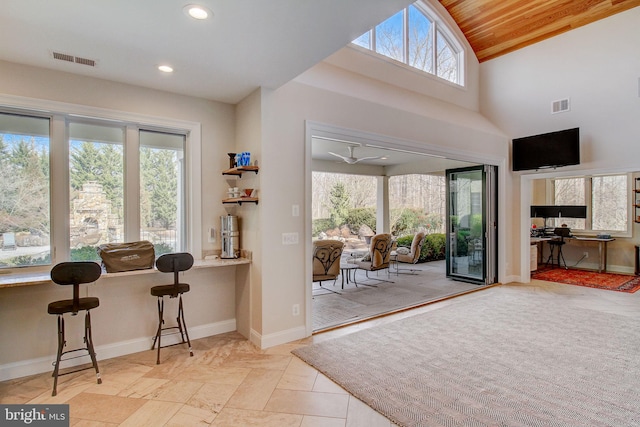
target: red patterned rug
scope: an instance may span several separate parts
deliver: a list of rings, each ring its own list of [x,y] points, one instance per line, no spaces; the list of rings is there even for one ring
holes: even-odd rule
[[[640,289],[640,276],[628,275],[609,273],[598,273],[593,271],[568,269],[561,268],[543,267],[532,274],[530,278],[534,279],[567,284],[622,292],[633,293]]]

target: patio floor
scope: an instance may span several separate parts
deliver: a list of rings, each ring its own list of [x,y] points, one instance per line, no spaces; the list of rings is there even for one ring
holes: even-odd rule
[[[357,287],[353,280],[344,281],[344,290],[340,276],[335,283],[328,281],[322,282],[322,289],[318,283],[313,283],[312,319],[314,332],[332,328],[403,309],[424,304],[458,294],[478,289],[479,285],[456,281],[446,278],[445,260],[412,265],[400,263],[400,269],[417,269],[416,274],[397,274],[393,269],[389,276],[386,271],[369,273],[369,280],[363,270],[355,270]],[[394,283],[382,282],[375,279],[389,280]],[[375,287],[363,285],[365,284],[374,285]]]

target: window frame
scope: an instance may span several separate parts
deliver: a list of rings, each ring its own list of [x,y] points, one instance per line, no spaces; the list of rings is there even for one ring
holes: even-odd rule
[[[584,179],[585,204],[587,207],[587,216],[584,229],[572,229],[572,232],[577,235],[593,235],[593,233],[605,233],[609,234],[613,237],[628,238],[632,238],[633,224],[633,213],[632,206],[633,200],[632,196],[633,184],[633,173],[628,172],[622,173],[591,174],[587,175],[552,177],[546,179],[546,188],[547,202],[550,206],[555,204],[555,180],[570,179]],[[616,230],[593,230],[592,226],[593,222],[592,195],[592,178],[607,177],[610,176],[622,176],[626,177],[627,185],[626,198],[627,200],[625,204],[627,211],[626,230],[622,231]]]
[[[185,210],[186,232],[184,242],[184,249],[192,253],[196,259],[201,259],[202,252],[201,231],[201,213],[202,199],[201,166],[200,161],[202,148],[200,123],[174,119],[170,119],[134,113],[66,103],[7,95],[0,95],[0,111],[34,117],[46,118],[50,119],[50,224],[51,264],[43,266],[29,266],[5,269],[2,274],[33,273],[48,271],[53,265],[70,259],[69,231],[69,203],[52,203],[56,200],[70,200],[69,177],[69,145],[67,127],[69,121],[77,122],[112,123],[125,127],[125,147],[124,174],[125,188],[124,193],[125,241],[139,240],[140,227],[139,210],[139,130],[145,130],[185,134]]]
[[[402,65],[410,69],[436,78],[440,81],[462,87],[466,87],[465,76],[465,58],[467,53],[465,48],[442,18],[432,7],[422,0],[419,0],[402,9],[403,62],[378,52],[376,44],[376,28],[381,24],[395,16],[398,12],[383,21],[356,38],[350,44],[350,46],[364,51],[382,59],[391,62]],[[431,60],[433,65],[433,70],[427,71],[413,66],[409,64],[409,7],[413,6],[429,20],[431,24],[429,30],[433,43],[432,56]],[[457,65],[455,82],[438,76],[438,40],[441,35],[445,43],[450,47],[454,54]],[[367,33],[369,34],[369,47],[365,47],[354,42]]]

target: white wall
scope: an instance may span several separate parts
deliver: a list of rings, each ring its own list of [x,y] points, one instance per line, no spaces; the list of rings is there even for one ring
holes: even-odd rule
[[[486,156],[504,160],[507,156],[507,142],[500,131],[475,112],[367,78],[361,79],[352,73],[328,64],[320,64],[292,82],[274,91],[263,90],[263,168],[260,172],[262,185],[260,207],[265,226],[262,230],[262,345],[298,338],[304,335],[305,312],[298,316],[292,316],[292,304],[308,305],[306,290],[310,283],[305,270],[310,248],[311,236],[305,234],[310,216],[302,210],[300,217],[292,217],[291,208],[294,203],[303,208],[311,195],[305,193],[305,124],[309,121],[386,136],[420,145],[429,145],[470,157]],[[285,231],[299,234],[299,245],[282,245],[282,235]],[[350,85],[351,80],[359,84]]]
[[[579,126],[581,135],[581,165],[558,169],[558,173],[571,174],[640,170],[640,145],[637,140],[640,133],[640,57],[637,50],[640,45],[640,7],[635,8],[484,63],[480,67],[480,112],[508,134],[509,139]],[[521,176],[525,176],[524,183],[528,186],[534,172],[512,173],[508,182],[515,206],[513,229],[509,230],[510,235],[518,240],[518,257],[527,258],[527,234],[521,231],[529,226],[527,213],[520,211]],[[634,239],[620,239],[610,245],[610,262],[622,268],[629,268],[632,261],[632,245],[638,241]],[[552,101],[567,97],[571,98],[571,111],[554,115],[550,114]],[[529,204],[529,200],[522,200],[523,206]],[[638,229],[636,224],[633,233],[637,236]]]

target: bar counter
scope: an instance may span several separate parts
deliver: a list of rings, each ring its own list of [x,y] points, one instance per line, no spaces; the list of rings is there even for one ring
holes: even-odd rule
[[[24,273],[4,274],[0,273],[0,289],[4,288],[39,285],[51,283],[49,272],[41,272],[39,273]],[[234,259],[218,259],[196,260],[192,269],[211,268],[222,267],[247,264],[251,263],[250,259],[244,258],[238,258]],[[109,273],[103,272],[99,280],[106,278],[129,276],[155,273],[159,272],[154,268],[150,269],[138,270],[116,273]]]

